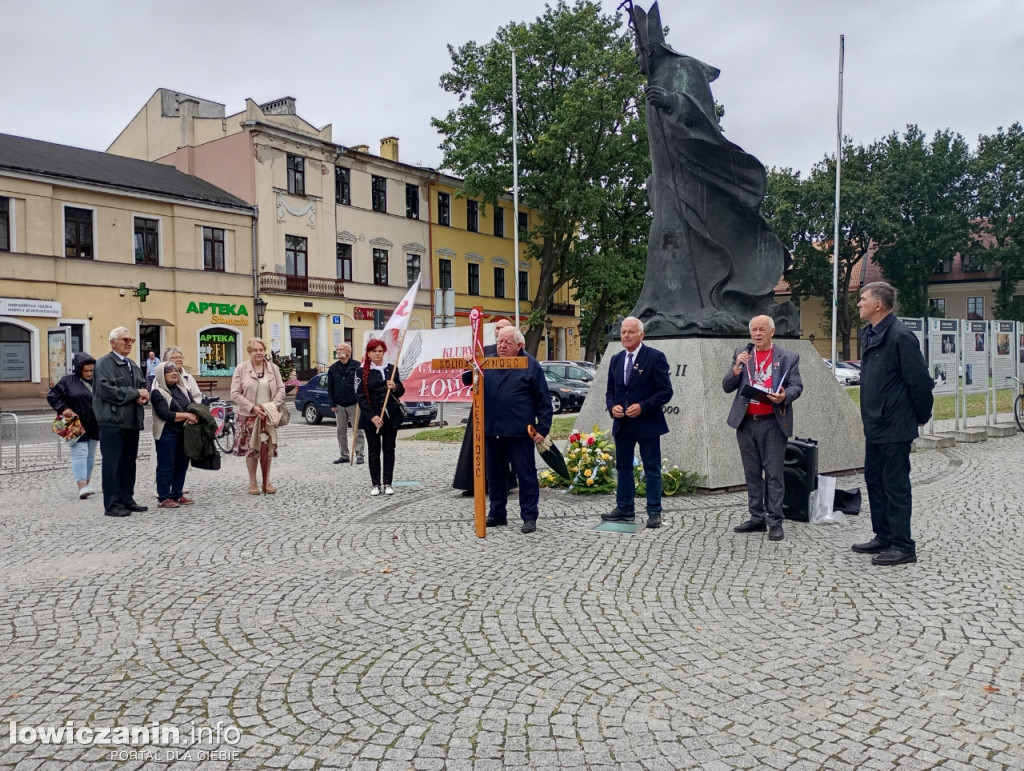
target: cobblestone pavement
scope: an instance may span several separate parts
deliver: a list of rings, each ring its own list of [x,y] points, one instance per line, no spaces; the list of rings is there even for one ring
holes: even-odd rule
[[[370,499],[366,467],[337,467],[333,425],[284,428],[274,496],[249,497],[241,459],[227,458],[221,472],[190,471],[188,485],[196,506],[117,519],[103,518],[101,500],[77,501],[68,469],[0,476],[0,767],[22,769],[167,767],[306,769],[681,768],[1021,768],[1024,763],[1022,590],[1024,586],[1024,435],[913,455],[918,564],[882,570],[848,548],[871,534],[866,513],[837,525],[787,524],[783,543],[730,531],[745,516],[740,493],[666,500],[666,527],[629,536],[590,530],[613,500],[542,491],[541,519],[535,535],[508,527],[474,538],[469,502],[448,488],[458,446],[400,442],[397,495]],[[95,730],[157,724],[179,728],[179,736],[144,742],[43,744],[37,730],[69,722]],[[140,463],[140,491],[151,489],[153,458]],[[842,488],[864,484],[853,476],[839,481]]]

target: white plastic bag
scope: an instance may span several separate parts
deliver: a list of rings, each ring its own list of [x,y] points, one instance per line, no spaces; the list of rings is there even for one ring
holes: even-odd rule
[[[837,523],[843,520],[842,512],[834,511],[833,507],[836,485],[836,478],[818,474],[817,481],[817,489],[811,493],[809,507],[809,519],[812,524],[822,524]]]

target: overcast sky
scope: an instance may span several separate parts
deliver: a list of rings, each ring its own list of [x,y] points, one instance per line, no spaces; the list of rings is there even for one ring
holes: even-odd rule
[[[429,118],[443,115],[455,102],[437,84],[450,65],[446,44],[489,41],[497,28],[513,20],[533,20],[543,12],[544,0],[306,0],[295,3],[265,0],[94,0],[74,3],[51,0],[0,0],[0,66],[6,75],[0,93],[0,132],[104,151],[157,88],[164,87],[225,104],[228,115],[242,110],[246,96],[260,103],[287,95],[297,98],[298,114],[316,126],[332,123],[335,143],[368,144],[375,153],[383,136],[400,136],[401,161],[438,167],[442,157]],[[769,166],[786,166],[805,171],[835,149],[839,35],[846,35],[844,133],[863,144],[916,122],[928,135],[948,126],[974,145],[978,135],[1024,119],[1024,3],[1019,0],[661,0],[662,21],[670,27],[669,44],[722,70],[712,90],[727,111],[723,123],[728,137]],[[614,12],[618,0],[602,0],[606,12]]]

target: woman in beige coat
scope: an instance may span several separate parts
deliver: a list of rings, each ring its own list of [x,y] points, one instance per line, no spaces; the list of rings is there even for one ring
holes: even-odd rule
[[[262,494],[276,494],[276,489],[270,482],[271,458],[278,456],[276,443],[264,439],[264,432],[256,432],[257,424],[267,419],[267,410],[262,406],[272,402],[279,412],[284,407],[285,387],[278,367],[266,357],[267,348],[264,341],[253,337],[245,347],[251,358],[237,366],[232,377],[231,396],[238,409],[239,421],[233,455],[245,458],[249,477],[249,494],[259,495],[261,491],[256,474],[258,465],[262,467]]]

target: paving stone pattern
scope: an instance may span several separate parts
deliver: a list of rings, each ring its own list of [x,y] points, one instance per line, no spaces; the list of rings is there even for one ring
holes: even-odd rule
[[[0,768],[167,768],[167,758],[116,756],[124,747],[10,742],[9,720],[25,726],[168,724],[181,727],[183,748],[230,750],[227,760],[178,759],[177,767],[261,769],[734,768],[808,769],[891,768],[995,769],[1024,767],[1022,588],[1024,584],[1024,435],[912,455],[919,564],[877,569],[848,546],[871,536],[867,512],[837,525],[786,524],[786,541],[731,532],[744,517],[743,494],[666,499],[664,528],[627,535],[590,531],[612,499],[543,491],[538,531],[524,537],[516,527],[492,529],[484,541],[474,537],[470,503],[449,488],[458,445],[399,442],[397,479],[419,484],[398,487],[395,497],[370,498],[366,467],[335,466],[334,427],[293,425],[283,429],[275,496],[249,496],[242,460],[227,456],[221,472],[190,471],[187,486],[197,505],[170,511],[154,508],[152,454],[140,461],[140,496],[152,511],[123,519],[103,518],[101,498],[78,501],[68,468],[0,477]],[[241,738],[188,745],[187,728],[219,724],[237,727]],[[850,476],[839,487],[864,485]]]

